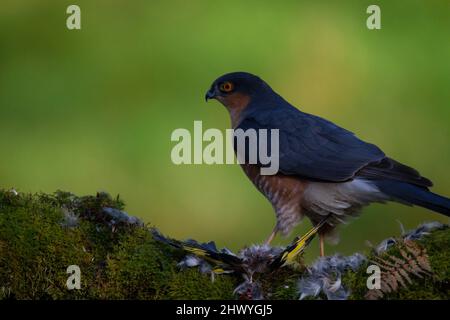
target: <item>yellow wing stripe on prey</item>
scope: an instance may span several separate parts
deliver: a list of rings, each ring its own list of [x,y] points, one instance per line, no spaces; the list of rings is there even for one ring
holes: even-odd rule
[[[215,273],[213,274],[225,274],[232,273],[232,271],[231,270],[227,270],[223,268],[219,267],[216,267],[211,270]]]
[[[216,263],[223,264],[223,261],[216,259],[215,259],[211,257],[209,252],[203,249],[198,248],[189,246],[183,245],[183,249],[186,251],[191,253],[195,255],[203,258],[208,261]]]
[[[185,246],[183,246],[183,248],[184,250],[194,254],[198,256],[202,256],[203,257],[208,255],[208,252],[202,249],[198,248],[191,247]]]
[[[324,224],[328,217],[324,219],[318,224],[307,232],[305,235],[298,239],[294,242],[295,247],[292,249],[284,253],[281,259],[282,263],[283,262],[282,266],[285,266],[293,262],[294,258],[305,249],[305,248],[311,239],[316,235],[318,231],[322,226]]]

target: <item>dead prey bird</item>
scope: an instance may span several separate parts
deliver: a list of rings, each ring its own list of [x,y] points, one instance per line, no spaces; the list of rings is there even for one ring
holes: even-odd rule
[[[295,261],[295,257],[302,253],[312,240],[319,230],[327,221],[332,215],[328,215],[320,222],[306,233],[304,236],[295,238],[292,243],[285,248],[277,247],[272,247],[266,244],[262,245],[254,245],[246,248],[235,254],[226,248],[218,250],[214,242],[200,243],[191,239],[184,241],[169,238],[164,236],[156,229],[151,230],[155,240],[169,245],[175,248],[183,250],[188,253],[205,261],[210,265],[205,270],[210,271],[215,274],[230,273],[234,272],[245,276],[246,278],[251,279],[254,273],[260,273],[271,272],[277,269],[293,263]],[[202,262],[191,257],[191,261],[185,260],[185,265],[198,265]]]

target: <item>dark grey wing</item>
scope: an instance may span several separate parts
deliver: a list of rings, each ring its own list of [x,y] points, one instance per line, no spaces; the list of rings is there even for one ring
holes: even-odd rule
[[[290,106],[284,106],[252,113],[243,120],[238,127],[244,130],[251,128],[256,129],[279,129],[279,172],[288,175],[295,175],[314,180],[340,182],[352,179],[360,169],[371,163],[378,162],[385,158],[384,154],[377,146],[365,142],[359,139],[352,133],[322,118],[304,113]]]
[[[430,180],[424,177],[415,169],[398,162],[393,159],[387,157],[378,162],[369,164],[360,170],[356,175],[367,179],[376,180],[395,180],[409,183],[425,188],[431,187],[433,184]]]

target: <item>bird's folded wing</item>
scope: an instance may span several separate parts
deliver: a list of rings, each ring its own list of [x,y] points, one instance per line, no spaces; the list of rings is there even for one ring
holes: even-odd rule
[[[322,118],[301,112],[295,108],[283,107],[264,111],[247,116],[240,124],[238,128],[245,130],[250,128],[257,129],[279,129],[279,171],[284,174],[298,176],[321,181],[340,182],[352,179],[359,170],[369,164],[380,161],[386,156],[377,146],[365,142],[359,139],[352,133]],[[273,153],[274,149],[268,138],[268,149]],[[258,140],[258,149],[260,144]]]

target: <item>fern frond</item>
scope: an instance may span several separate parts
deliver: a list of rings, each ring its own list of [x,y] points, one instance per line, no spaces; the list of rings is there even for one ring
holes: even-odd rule
[[[397,245],[400,256],[390,255],[386,253],[381,256],[375,256],[371,262],[377,265],[381,270],[380,289],[374,289],[370,290],[366,293],[365,298],[371,300],[377,300],[381,298],[386,294],[398,291],[401,288],[405,288],[409,285],[413,284],[413,278],[422,278],[425,276],[432,276],[432,270],[426,250],[419,245],[418,243],[411,240],[406,240],[402,241],[399,241]]]

